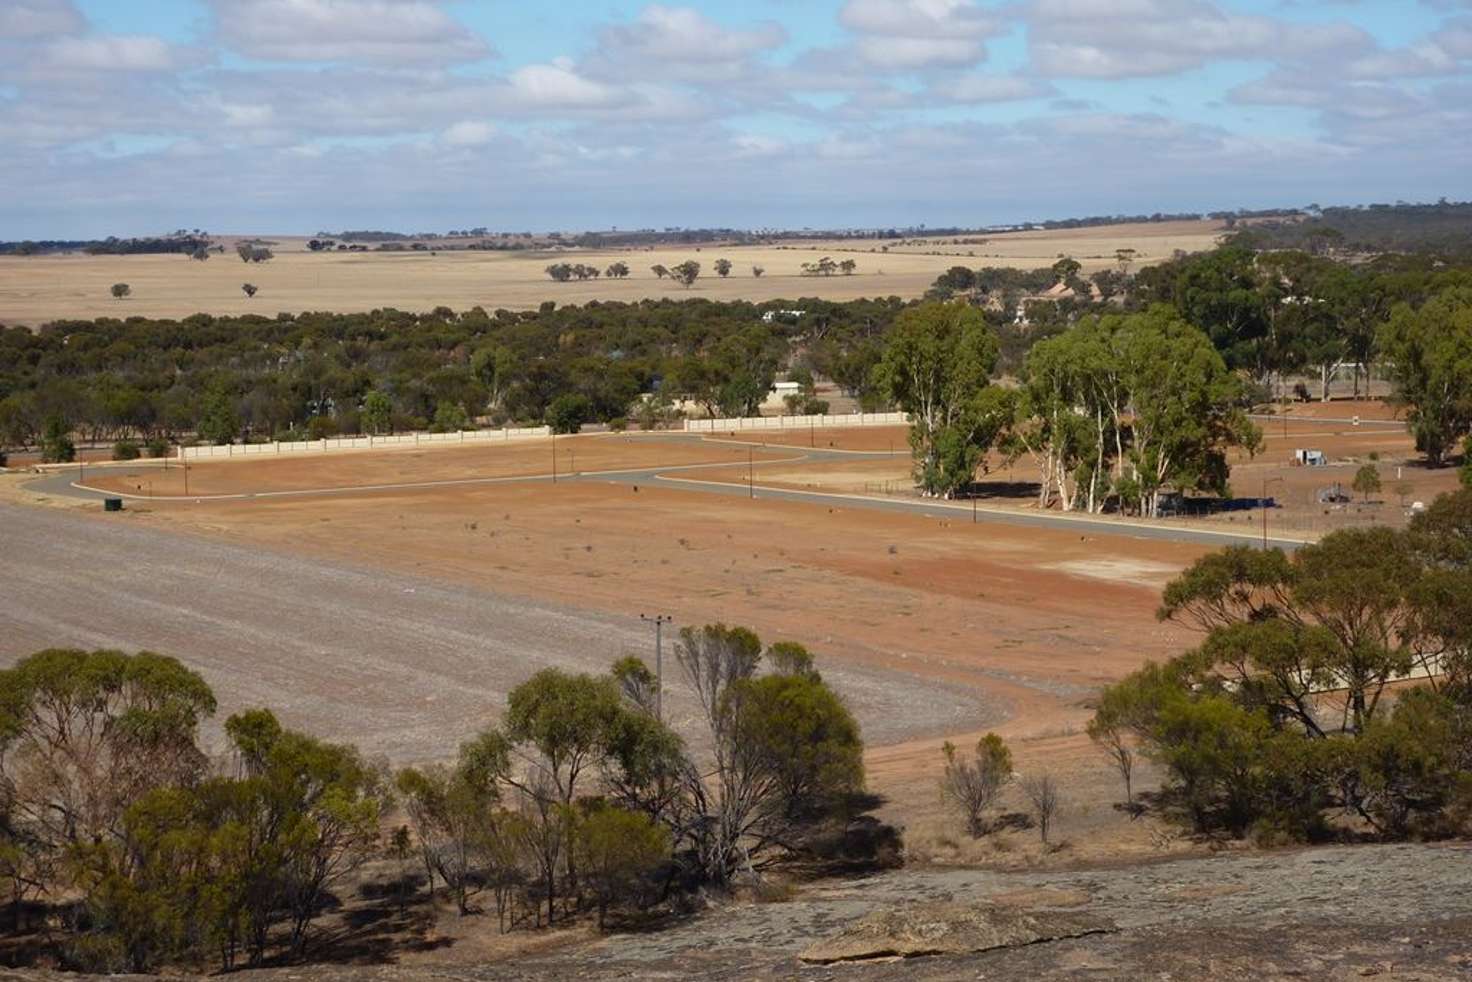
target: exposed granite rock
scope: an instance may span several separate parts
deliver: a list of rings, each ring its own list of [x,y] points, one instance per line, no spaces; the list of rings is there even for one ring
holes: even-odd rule
[[[966,954],[1115,931],[1115,925],[1105,918],[1078,912],[1016,910],[997,906],[941,902],[911,905],[869,914],[833,936],[810,944],[799,956],[803,962],[819,963],[948,954]]]

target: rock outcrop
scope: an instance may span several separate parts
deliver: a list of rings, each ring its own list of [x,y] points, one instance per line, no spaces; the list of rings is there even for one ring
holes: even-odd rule
[[[1115,931],[1115,925],[1105,918],[1085,913],[1057,911],[1030,911],[987,905],[944,902],[913,905],[866,915],[832,937],[811,944],[799,955],[803,962],[820,963],[947,954],[963,954]]]

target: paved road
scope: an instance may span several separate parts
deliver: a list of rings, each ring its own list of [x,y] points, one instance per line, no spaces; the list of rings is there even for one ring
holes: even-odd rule
[[[288,723],[328,738],[352,740],[369,754],[386,754],[399,762],[445,757],[503,706],[507,691],[543,666],[602,673],[623,653],[648,655],[653,637],[636,616],[615,617],[382,570],[310,559],[129,522],[125,516],[92,516],[0,503],[0,664],[49,646],[111,647],[173,654],[200,671],[218,694],[223,715],[251,706],[269,705]],[[1000,716],[977,695],[904,675],[840,664],[824,664],[823,672],[849,700],[874,745],[928,733],[985,727]],[[694,700],[677,678],[666,646],[669,718],[693,733]],[[923,715],[906,712],[915,703],[933,708]],[[630,597],[631,612],[652,598]]]
[[[1086,535],[1122,536],[1220,546],[1235,544],[1262,545],[1261,534],[1199,526],[1190,527],[1076,514],[1030,513],[964,502],[894,498],[789,489],[762,485],[701,480],[697,472],[738,466],[731,461],[557,475],[557,482],[600,482],[650,486],[690,492],[810,503],[830,507],[865,509],[1025,527],[1063,529]],[[526,476],[458,479],[442,481],[207,496],[208,500],[245,502],[251,499],[356,494],[424,488],[553,481],[552,474]],[[754,461],[752,470],[773,464],[845,462],[858,458],[888,458],[890,452],[847,451],[770,445],[764,450],[791,450],[793,455],[780,460]],[[35,491],[101,500],[103,493],[75,486],[77,471],[57,471],[28,485]],[[1291,552],[1308,540],[1269,534],[1266,544]],[[690,443],[711,442],[711,437],[674,434],[642,438]],[[154,507],[174,501],[203,500],[199,497],[171,499],[149,498]]]

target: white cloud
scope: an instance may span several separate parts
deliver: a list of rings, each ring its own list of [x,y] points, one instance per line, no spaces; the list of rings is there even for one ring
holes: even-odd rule
[[[984,60],[987,54],[984,41],[1002,30],[1001,22],[978,5],[968,0],[848,0],[839,15],[840,23],[858,35],[852,46],[853,55],[863,64],[882,71],[901,72],[970,66]]]
[[[0,6],[0,39],[24,40],[80,32],[85,26],[85,20],[70,0],[5,0]]]
[[[1002,75],[985,75],[969,73],[934,84],[930,88],[932,93],[951,102],[973,104],[1012,101],[1046,97],[1052,95],[1055,90],[1051,85],[1027,78]]]
[[[1000,33],[999,20],[976,4],[967,0],[849,0],[840,12],[840,23],[857,33],[904,38],[952,39],[961,38],[981,39]]]
[[[463,120],[450,125],[442,134],[442,141],[447,145],[455,147],[473,147],[482,146],[490,142],[495,134],[495,127],[485,121]]]
[[[478,60],[493,54],[491,47],[432,0],[211,0],[223,44],[250,57],[270,61],[305,62],[349,62],[384,65],[440,65]]]
[[[695,9],[652,5],[645,8],[632,23],[607,27],[600,32],[600,45],[606,53],[619,55],[628,59],[643,58],[694,63],[706,63],[738,60],[781,45],[786,39],[786,32],[777,24],[768,22],[749,29],[728,29],[712,21]]]
[[[951,39],[904,37],[883,38],[877,37],[865,37],[856,42],[855,49],[863,61],[878,68],[893,70],[904,70],[937,67],[956,67],[974,64],[985,57],[985,47],[981,43],[965,39]]]
[[[1472,59],[1472,19],[1459,19],[1446,22],[1433,36],[1432,40],[1443,50],[1451,55],[1460,59]]]
[[[1267,17],[1229,12],[1206,0],[1032,0],[1028,10],[1030,51],[1035,70],[1045,76],[1110,79],[1166,75],[1191,70],[1216,60],[1294,60],[1330,52],[1355,53],[1374,47],[1364,31],[1346,24],[1292,23]]]
[[[614,87],[585,77],[579,74],[570,59],[562,58],[548,64],[528,65],[512,73],[509,80],[514,100],[520,106],[551,109],[595,109],[615,106],[627,101],[627,96]]]
[[[136,35],[105,35],[88,37],[67,37],[48,42],[42,50],[40,66],[47,69],[66,71],[166,71],[178,66],[174,53],[169,44],[157,37]]]

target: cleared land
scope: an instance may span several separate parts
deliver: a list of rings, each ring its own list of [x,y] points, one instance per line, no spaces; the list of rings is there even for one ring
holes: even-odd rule
[[[241,462],[191,462],[188,469],[188,491],[191,496],[264,493],[420,483],[469,482],[519,477],[551,476],[555,467],[562,476],[632,469],[748,462],[748,448],[727,443],[679,443],[627,434],[538,439],[505,446],[470,445],[465,447],[292,455]],[[154,460],[129,467],[94,470],[86,476],[88,486],[134,494],[184,495],[184,469],[174,460],[166,467]],[[758,451],[754,460],[776,460],[793,454],[782,451]]]
[[[1136,266],[1168,259],[1176,249],[1195,251],[1211,248],[1222,230],[1216,222],[1182,222],[1110,226],[1054,232],[1021,232],[987,237],[985,245],[955,245],[950,238],[925,240],[878,251],[883,244],[869,241],[797,242],[767,246],[505,252],[459,251],[422,252],[310,253],[301,238],[277,238],[272,262],[245,265],[231,251],[200,263],[181,255],[0,257],[0,323],[33,325],[57,319],[136,316],[181,317],[198,312],[229,314],[314,310],[353,312],[388,307],[417,311],[438,307],[532,309],[549,299],[561,304],[668,297],[756,301],[814,296],[835,300],[885,296],[918,297],[950,265],[1048,267],[1061,255],[1074,256],[1088,272],[1114,265],[1116,248],[1137,249]],[[555,262],[584,263],[601,269],[620,260],[633,270],[629,279],[552,283],[543,268]],[[651,265],[674,266],[689,258],[702,263],[703,275],[689,291],[650,272]],[[799,268],[825,255],[858,261],[853,276],[808,277]],[[729,279],[717,278],[711,264],[723,256],[735,265]],[[131,297],[114,301],[108,290],[119,281],[131,285]],[[242,282],[254,283],[261,292],[250,300],[241,291]],[[765,276],[753,278],[752,266],[765,267]]]
[[[807,503],[694,494],[664,484],[589,477],[577,482],[512,481],[270,498],[131,502],[123,515],[103,516],[94,501],[76,515],[39,512],[58,524],[31,530],[27,513],[11,509],[0,522],[29,530],[6,579],[33,584],[0,632],[7,657],[58,641],[158,648],[201,666],[222,693],[225,711],[259,702],[283,707],[290,721],[328,735],[349,737],[399,759],[445,753],[499,708],[504,691],[549,662],[589,671],[651,644],[636,614],[666,611],[681,625],[721,620],[750,625],[769,640],[790,638],[807,644],[856,710],[868,739],[870,784],[890,800],[886,814],[914,830],[913,847],[943,859],[952,840],[934,790],[943,737],[967,740],[995,726],[1015,741],[1019,758],[1058,767],[1090,801],[1111,801],[1113,780],[1081,733],[1096,686],[1190,643],[1188,632],[1153,620],[1160,584],[1203,552],[1201,546],[1049,529],[1030,529]],[[539,473],[540,450],[530,446],[388,453],[191,465],[189,479],[262,492],[312,481],[347,488],[421,474],[515,472],[526,453]],[[746,444],[587,437],[577,439],[579,464],[625,447],[685,467],[692,458],[716,463],[746,456]],[[1146,828],[1105,807],[1076,818],[1077,854],[1157,853]],[[554,607],[564,617],[523,648],[518,602],[535,612]],[[869,439],[851,431],[833,431],[834,441]],[[758,463],[758,482],[784,462]],[[1027,833],[1020,833],[1016,856],[1028,855]]]
[[[1118,933],[1009,951],[861,970],[879,977],[1068,977],[1085,967],[1105,978],[1137,977],[1142,966],[1187,976],[1262,978],[1261,944],[1272,945],[1278,967],[1303,975],[1406,959],[1399,936],[1417,936],[1415,958],[1450,958],[1466,951],[1436,941],[1438,924],[1465,911],[1454,870],[1463,853],[1419,845],[1117,866],[1117,860],[1180,856],[1200,849],[1148,816],[1134,821],[1117,808],[1119,781],[1081,731],[1097,686],[1194,643],[1191,631],[1153,619],[1161,585],[1205,550],[1202,546],[1056,529],[1036,529],[787,501],[686,493],[656,481],[634,487],[611,476],[559,483],[531,480],[365,491],[350,488],[417,478],[541,473],[542,444],[191,465],[191,480],[261,492],[311,484],[345,489],[331,496],[132,502],[121,516],[69,499],[38,503],[13,474],[0,487],[32,508],[0,502],[0,582],[0,656],[11,658],[53,643],[160,649],[200,669],[221,696],[221,714],[264,703],[291,723],[402,762],[441,757],[499,711],[510,688],[545,665],[598,672],[624,653],[649,654],[650,638],[637,613],[670,612],[677,624],[727,620],[807,644],[864,725],[869,785],[885,799],[880,815],[903,825],[913,869],[855,882],[823,882],[787,903],[742,905],[663,931],[587,941],[578,931],[538,937],[532,946],[559,949],[515,962],[517,976],[692,974],[737,978],[792,975],[800,949],[864,912],[938,897],[1095,912],[1116,920]],[[969,840],[935,794],[943,738],[963,744],[990,728],[1007,735],[1022,774],[1054,773],[1068,797],[1052,853],[1025,827]],[[424,927],[385,921],[380,930],[423,940],[395,966],[321,971],[322,977],[420,978],[457,963],[488,979],[523,936],[497,937],[481,921],[444,915]],[[599,436],[557,441],[582,464],[687,467],[671,476],[741,475],[746,443]],[[871,450],[890,436],[878,430],[803,433],[820,448]],[[693,704],[673,674],[668,707],[675,725],[692,732]],[[885,455],[809,467],[908,469],[907,459]],[[1290,420],[1288,442],[1343,427]],[[796,464],[770,458],[755,471],[765,485]],[[1142,761],[1135,788],[1149,790],[1158,776]],[[1337,931],[1359,947],[1309,942]],[[1314,913],[1290,929],[1282,909]],[[1023,807],[1015,787],[1001,803],[1007,813]],[[983,863],[989,871],[943,869]]]

